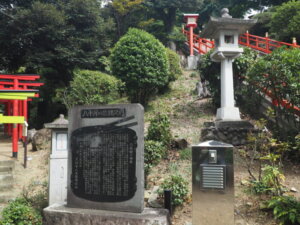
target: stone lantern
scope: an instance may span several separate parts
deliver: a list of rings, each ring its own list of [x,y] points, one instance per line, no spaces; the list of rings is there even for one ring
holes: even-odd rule
[[[49,205],[56,203],[62,203],[62,204],[66,203],[67,193],[67,173],[68,149],[67,145],[68,135],[68,120],[66,120],[62,114],[55,120],[51,123],[44,124],[45,128],[51,129],[52,132],[51,147],[49,181]]]
[[[222,18],[217,18],[211,17],[208,23],[205,28],[201,34],[202,37],[215,39],[215,49],[211,55],[211,59],[216,62],[221,62],[221,108],[218,109],[216,119],[220,121],[241,121],[239,110],[239,108],[235,107],[234,100],[233,72],[232,65],[233,60],[238,57],[243,53],[243,49],[239,47],[238,43],[239,35],[243,33],[255,24],[257,20],[249,20],[233,18],[229,14],[229,10],[225,8],[221,10]]]

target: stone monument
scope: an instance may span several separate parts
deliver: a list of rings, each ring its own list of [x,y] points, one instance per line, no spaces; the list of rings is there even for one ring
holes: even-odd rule
[[[45,223],[50,225],[77,224],[90,224],[125,225],[129,224],[154,225],[169,225],[169,218],[167,210],[163,209],[144,209],[144,130],[143,107],[138,104],[122,104],[118,105],[94,106],[76,106],[69,111],[68,144],[69,153],[68,162],[68,186],[67,205],[57,205],[44,209]]]
[[[242,121],[240,115],[239,108],[235,107],[233,79],[233,72],[232,63],[234,59],[238,57],[243,53],[243,49],[239,47],[238,43],[239,39],[239,34],[243,33],[255,24],[258,21],[251,19],[247,20],[243,19],[232,18],[229,13],[228,9],[225,8],[221,10],[221,18],[217,18],[211,17],[205,28],[201,34],[202,37],[215,39],[215,48],[210,57],[214,62],[221,62],[221,107],[217,110],[216,121],[214,126],[209,125],[210,128],[208,128],[202,133],[208,136],[215,136],[210,138],[204,137],[202,140],[214,139],[234,144],[234,145],[239,144],[243,144],[247,135],[248,130],[254,127],[247,121]],[[232,135],[232,132],[243,133],[243,137],[241,136],[235,143],[231,140],[237,135]],[[230,138],[225,137],[230,135]]]
[[[67,197],[67,168],[68,154],[67,147],[68,133],[67,135],[68,129],[68,120],[64,119],[64,115],[60,115],[58,119],[55,120],[51,123],[44,124],[44,127],[52,130],[51,147],[49,177],[49,205],[57,203],[62,203],[60,204],[66,203]]]
[[[104,107],[76,107],[71,110],[69,115],[70,121],[69,131],[70,151],[69,163],[68,200],[67,206],[71,207],[88,208],[118,211],[142,212],[144,205],[144,175],[143,152],[144,142],[143,131],[144,127],[143,116],[143,109],[141,105],[136,104],[134,105],[116,105]]]

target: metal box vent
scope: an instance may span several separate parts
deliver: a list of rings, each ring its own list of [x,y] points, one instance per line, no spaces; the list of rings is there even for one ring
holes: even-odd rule
[[[225,166],[212,166],[202,165],[200,166],[202,178],[201,181],[201,187],[204,188],[224,189],[225,189]]]

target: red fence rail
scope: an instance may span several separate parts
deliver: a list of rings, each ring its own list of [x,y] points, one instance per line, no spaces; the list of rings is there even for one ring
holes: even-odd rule
[[[270,53],[277,48],[284,46],[291,47],[295,47],[300,48],[300,45],[297,45],[296,39],[293,39],[293,44],[289,43],[277,41],[269,38],[267,34],[266,37],[262,37],[250,34],[247,32],[239,36],[239,44],[259,51],[268,54]]]
[[[240,35],[239,38],[239,44],[259,51],[263,53],[269,54],[270,53],[277,48],[284,46],[300,48],[300,45],[297,44],[296,39],[293,39],[293,43],[289,43],[277,41],[270,38],[269,38],[267,34],[266,37],[263,37],[250,34],[247,32],[245,33]],[[213,40],[211,40],[199,37],[198,35],[194,34],[193,37],[193,46],[199,53],[200,54],[205,54],[216,46]],[[189,40],[189,32],[184,29],[182,30],[183,34],[187,37],[187,40]]]
[[[205,54],[215,47],[214,41],[212,40],[207,39],[199,37],[198,35],[193,34],[193,48],[197,50],[199,54]],[[189,40],[189,32],[184,29],[182,30],[183,34],[187,37],[187,40]]]

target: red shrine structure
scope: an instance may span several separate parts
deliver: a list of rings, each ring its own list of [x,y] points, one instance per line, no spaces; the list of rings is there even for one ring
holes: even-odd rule
[[[33,97],[39,97],[38,90],[34,89],[43,85],[43,83],[36,81],[41,76],[30,74],[0,74],[0,104],[4,105],[4,116],[0,114],[0,123],[4,123],[4,133],[12,137],[12,157],[17,158],[18,154],[18,141],[24,138],[23,135],[23,130],[24,122],[28,121],[28,102],[32,100]]]

